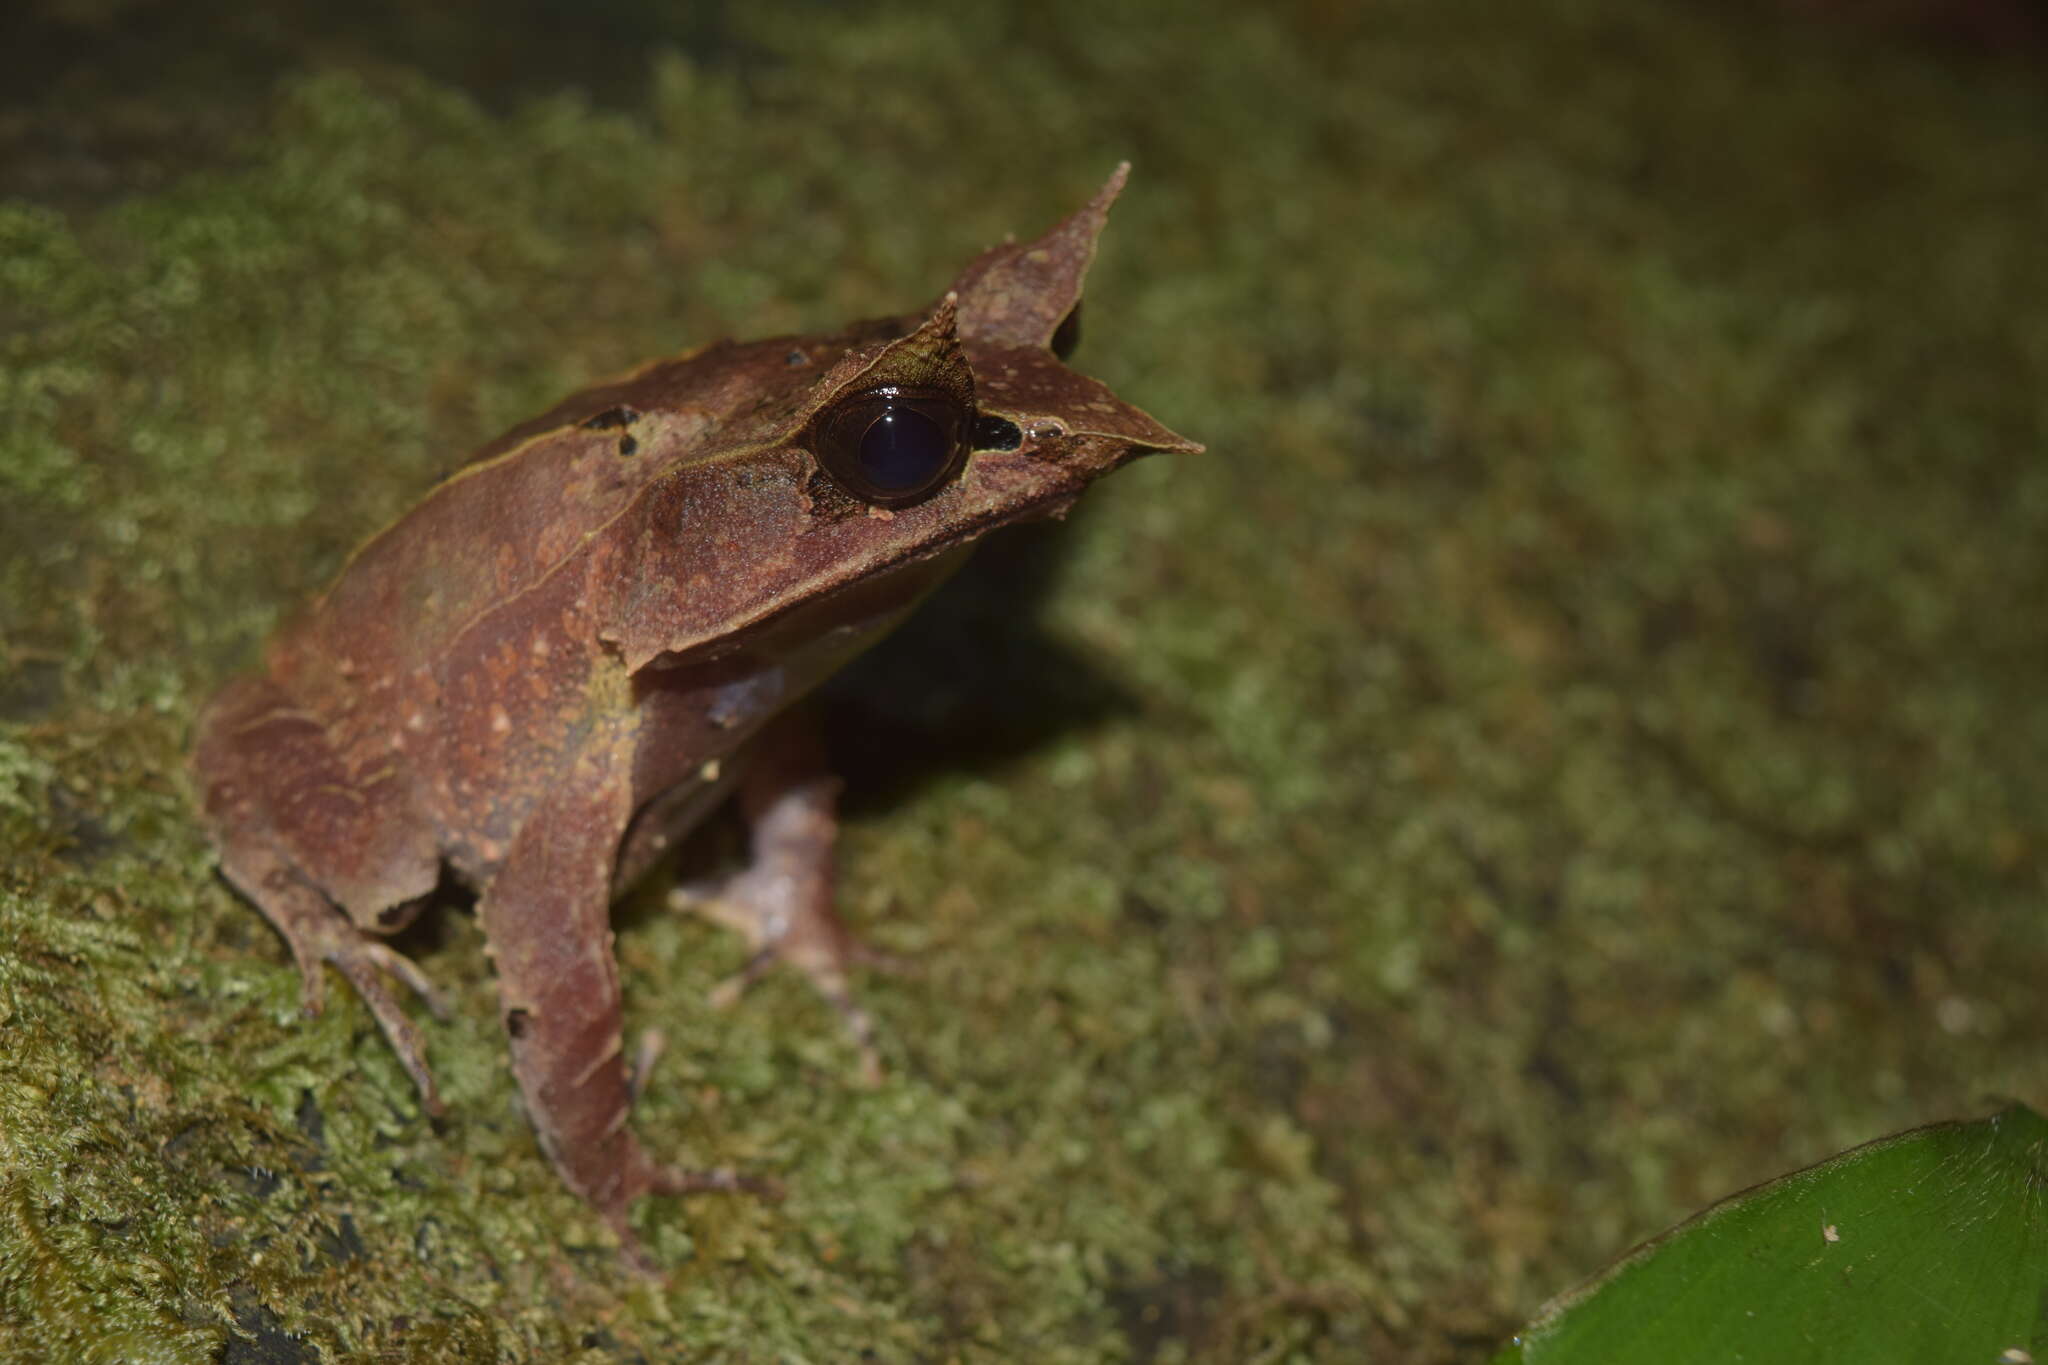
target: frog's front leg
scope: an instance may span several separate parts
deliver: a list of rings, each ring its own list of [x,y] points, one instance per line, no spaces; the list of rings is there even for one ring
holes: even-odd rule
[[[608,918],[615,853],[631,812],[630,763],[620,759],[624,750],[592,745],[528,816],[480,898],[479,910],[499,981],[501,1008],[515,1075],[542,1147],[568,1187],[597,1206],[618,1233],[630,1257],[638,1256],[626,1219],[631,1202],[642,1194],[760,1187],[729,1170],[691,1171],[659,1164],[642,1149],[627,1124],[632,1099],[622,1052],[620,990]]]
[[[396,979],[421,998],[437,1019],[448,1020],[449,1007],[422,971],[406,957],[362,930],[264,843],[223,840],[222,874],[260,909],[285,939],[301,975],[302,1012],[311,1017],[321,1014],[325,1003],[324,965],[333,964],[354,987],[415,1085],[427,1112],[438,1116],[444,1111],[425,1057],[425,1038],[386,986],[386,978]]]
[[[737,802],[750,830],[751,860],[747,868],[726,878],[677,888],[671,895],[672,907],[695,912],[740,933],[754,951],[747,965],[713,991],[712,1003],[726,1007],[778,960],[801,971],[842,1018],[860,1053],[862,1077],[870,1084],[879,1082],[881,1071],[871,1016],[853,1000],[848,971],[857,964],[893,967],[896,960],[868,948],[847,928],[834,909],[836,805],[841,783],[826,771],[824,751],[809,716],[799,713],[778,718],[753,744]]]
[[[432,832],[412,806],[403,779],[385,763],[356,763],[336,742],[335,727],[266,678],[250,675],[227,685],[201,715],[192,763],[226,880],[258,907],[285,939],[301,975],[303,1013],[319,1015],[325,1002],[324,966],[332,963],[355,988],[415,1084],[428,1113],[442,1110],[426,1060],[424,1038],[387,986],[394,979],[422,998],[437,1018],[448,1018],[447,1006],[418,967],[374,935],[401,927],[436,881],[441,862]]]

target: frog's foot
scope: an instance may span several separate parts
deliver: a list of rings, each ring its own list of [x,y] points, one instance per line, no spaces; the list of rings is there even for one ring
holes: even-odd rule
[[[423,1106],[430,1114],[439,1115],[444,1109],[425,1058],[425,1037],[400,1006],[386,982],[394,978],[423,1001],[435,1018],[445,1021],[451,1016],[447,1003],[423,972],[405,956],[359,929],[317,891],[287,876],[265,877],[257,903],[287,940],[302,979],[302,1011],[309,1016],[318,1016],[325,1007],[324,964],[331,964],[347,979],[370,1012],[420,1094]]]
[[[438,1117],[444,1110],[425,1057],[425,1038],[386,986],[386,977],[396,978],[425,1004],[435,1018],[446,1023],[451,1013],[444,998],[415,964],[386,944],[370,939],[350,925],[344,931],[353,937],[324,946],[320,960],[298,959],[303,980],[320,981],[320,961],[333,964],[350,983],[369,1010],[418,1091],[426,1111]],[[317,988],[308,987],[303,1006],[308,1014],[318,1014],[322,1004]]]
[[[851,934],[830,907],[829,901],[806,902],[794,911],[771,889],[765,896],[758,891],[758,881],[751,870],[715,884],[701,883],[675,889],[670,899],[673,908],[694,912],[741,933],[755,950],[744,965],[713,988],[708,997],[714,1008],[729,1009],[779,961],[799,970],[840,1017],[857,1050],[863,1083],[878,1085],[882,1075],[872,1016],[853,999],[848,970],[856,964],[899,969],[898,960],[870,949]]]
[[[658,1028],[647,1027],[640,1035],[626,1071],[626,1091],[629,1108],[637,1104],[660,1056],[667,1048],[666,1036]]]
[[[649,1189],[652,1194],[677,1195],[705,1192],[722,1192],[743,1193],[772,1202],[779,1202],[787,1193],[780,1182],[770,1177],[750,1175],[727,1168],[697,1169],[662,1164],[654,1173]]]
[[[849,984],[850,969],[857,965],[900,969],[899,960],[866,947],[850,932],[834,911],[831,848],[837,825],[833,810],[838,784],[830,779],[819,779],[782,789],[753,819],[753,865],[730,877],[678,887],[670,895],[671,907],[696,913],[739,932],[754,951],[749,962],[710,993],[713,1005],[728,1008],[777,961],[784,962],[806,975],[819,995],[838,1012],[858,1051],[863,1081],[878,1084],[882,1073],[871,1016],[854,1001]]]

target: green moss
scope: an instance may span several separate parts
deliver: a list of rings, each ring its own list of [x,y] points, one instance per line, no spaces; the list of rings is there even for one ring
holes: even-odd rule
[[[318,67],[292,47],[275,93],[208,81],[218,62],[168,48],[120,102],[63,96],[87,147],[211,97],[216,138],[178,159],[90,166],[107,192],[0,204],[0,1356],[208,1360],[234,1340],[282,1359],[847,1359],[1442,1360],[1479,1351],[1551,1293],[1707,1199],[1869,1136],[2014,1097],[2048,1105],[2042,980],[2048,569],[2048,314],[2039,271],[2042,96],[2024,73],[1702,10],[1560,3],[1255,11],[1166,5],[959,15],[779,8],[701,35],[619,28],[615,86],[537,98],[520,79],[465,94],[445,61]],[[1060,529],[1012,532],[830,697],[853,794],[843,874],[848,916],[920,970],[868,982],[892,1074],[864,1092],[832,1018],[798,982],[771,978],[730,1015],[700,1004],[741,948],[641,903],[619,914],[631,1030],[658,1024],[670,1041],[637,1122],[658,1151],[781,1175],[784,1204],[705,1198],[640,1210],[666,1290],[621,1275],[598,1223],[554,1182],[516,1108],[474,923],[447,913],[406,943],[458,1004],[430,1042],[451,1115],[437,1128],[352,998],[307,1021],[276,937],[213,878],[179,766],[195,707],[368,534],[477,443],[583,381],[706,338],[825,325],[929,298],[976,248],[1068,209],[1122,156],[1138,163],[1093,280],[1081,363],[1213,450],[1120,473]]]

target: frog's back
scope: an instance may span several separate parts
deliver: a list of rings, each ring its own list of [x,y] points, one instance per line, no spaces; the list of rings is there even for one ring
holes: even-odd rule
[[[832,336],[714,344],[581,390],[484,446],[407,514],[360,548],[322,598],[279,641],[270,661],[274,676],[295,672],[298,657],[312,660],[321,674],[337,661],[363,672],[417,668],[481,614],[528,590],[624,513],[647,487],[705,450],[743,448],[757,435],[783,427],[830,365],[857,345],[902,329],[901,318],[863,322]],[[300,694],[317,681],[309,677],[286,684]]]

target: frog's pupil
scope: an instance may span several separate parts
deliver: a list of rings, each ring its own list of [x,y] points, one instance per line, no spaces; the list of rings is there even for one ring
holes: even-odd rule
[[[859,444],[858,461],[862,474],[876,489],[893,494],[919,488],[935,477],[949,463],[952,451],[946,434],[934,420],[911,408],[894,407],[885,410],[869,425]]]

